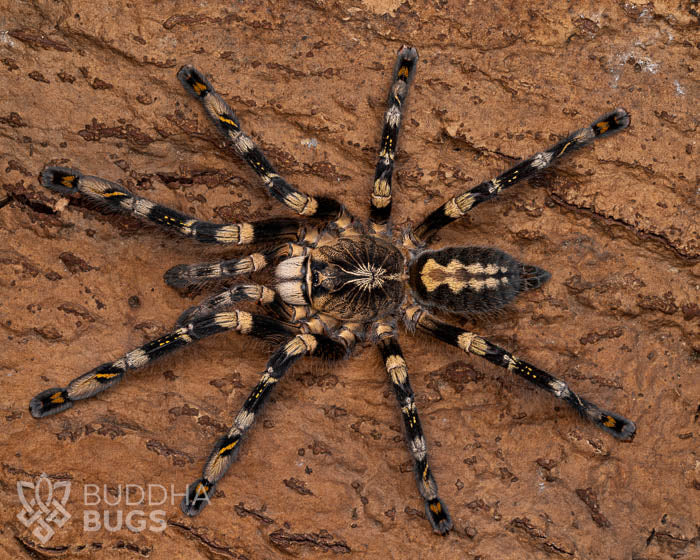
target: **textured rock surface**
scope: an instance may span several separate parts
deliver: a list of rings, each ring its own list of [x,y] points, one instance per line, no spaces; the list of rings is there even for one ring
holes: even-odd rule
[[[98,8],[88,1],[7,3],[0,21],[0,237],[2,430],[0,434],[0,542],[3,557],[148,558],[400,557],[417,558],[697,558],[700,541],[698,230],[698,7],[696,2],[517,3],[395,2],[201,3],[160,1],[156,6],[116,0]],[[119,485],[173,484],[178,493],[198,475],[210,447],[247,394],[266,360],[266,347],[235,335],[219,335],[143,371],[116,389],[60,415],[36,422],[26,410],[30,397],[166,331],[191,300],[164,286],[161,275],[171,265],[217,258],[225,252],[174,239],[125,217],[108,216],[40,188],[36,176],[46,162],[70,165],[121,182],[140,194],[210,220],[257,219],[286,212],[264,196],[252,173],[228,154],[202,113],[174,79],[178,66],[190,61],[206,71],[283,175],[313,193],[332,192],[357,215],[365,215],[394,53],[402,42],[418,46],[421,57],[400,144],[394,205],[397,228],[417,220],[448,196],[503,169],[617,105],[632,113],[631,129],[578,154],[541,179],[519,186],[441,233],[438,244],[493,245],[552,272],[551,282],[476,328],[507,348],[567,379],[583,394],[638,421],[638,436],[632,444],[618,443],[508,373],[422,338],[402,337],[437,477],[457,529],[444,539],[431,534],[417,496],[393,395],[372,347],[362,347],[352,360],[330,368],[305,360],[281,384],[212,503],[199,517],[189,518],[167,503],[165,532],[83,531],[83,486],[106,485],[112,497]],[[42,474],[71,482],[70,521],[43,546],[15,517],[20,508],[15,485]],[[99,512],[137,509],[100,504]]]

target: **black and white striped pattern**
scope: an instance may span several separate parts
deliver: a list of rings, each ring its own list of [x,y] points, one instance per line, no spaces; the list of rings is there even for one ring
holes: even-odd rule
[[[201,103],[210,119],[221,133],[229,140],[232,146],[242,159],[254,170],[268,190],[270,195],[300,215],[330,220],[340,217],[343,212],[342,205],[330,197],[313,197],[294,188],[278,174],[262,152],[248,135],[242,131],[237,117],[231,108],[215,90],[202,73],[189,64],[179,70],[178,77],[186,90]]]
[[[296,361],[305,355],[317,356],[333,360],[344,357],[349,350],[343,342],[321,335],[306,333],[297,335],[275,351],[271,357],[259,381],[246,400],[236,417],[228,433],[217,441],[204,466],[202,477],[187,487],[188,491],[181,503],[182,512],[190,516],[197,515],[208,503],[217,482],[222,478],[236,458],[241,440],[252,425],[254,420],[273,388]]]
[[[185,325],[197,319],[223,311],[243,301],[254,302],[273,314],[276,318],[287,321],[294,322],[297,318],[292,308],[282,300],[278,293],[272,289],[258,284],[244,284],[235,286],[220,293],[207,298],[196,306],[189,308],[181,314],[177,321],[178,326]]]
[[[394,330],[384,329],[384,337],[379,339],[377,344],[396,395],[403,419],[408,446],[414,460],[414,470],[419,491],[425,502],[425,513],[435,532],[445,535],[452,527],[452,522],[446,507],[439,497],[437,484],[433,476],[428,463],[427,447],[416,406],[414,395],[408,376],[407,367]]]
[[[127,214],[156,224],[168,230],[204,243],[243,245],[268,242],[299,239],[302,229],[299,220],[281,218],[248,223],[244,222],[238,223],[220,224],[198,220],[175,210],[136,195],[117,183],[95,176],[84,175],[76,169],[49,166],[41,172],[41,182],[43,186],[66,195],[79,194],[107,209]]]
[[[370,227],[374,233],[388,233],[388,224],[391,213],[392,200],[391,195],[393,170],[403,106],[407,96],[409,86],[415,72],[418,59],[417,50],[412,47],[402,46],[398,52],[398,56],[393,75],[393,81],[388,98],[388,107],[385,114],[378,161],[376,167],[372,194],[370,200]]]
[[[428,243],[434,234],[442,228],[460,218],[477,205],[498,195],[502,190],[531,177],[546,168],[565,155],[589,143],[596,138],[609,135],[628,127],[630,120],[627,112],[619,108],[595,120],[591,125],[571,133],[562,140],[549,148],[526,159],[494,178],[453,197],[433,212],[419,225],[412,232],[412,242],[422,244]]]
[[[517,358],[511,353],[475,334],[443,322],[428,313],[420,312],[417,322],[418,328],[447,343],[457,347],[468,353],[478,356],[523,378],[569,404],[582,416],[620,440],[632,440],[636,430],[635,423],[616,413],[605,410],[578,395],[563,381],[529,363]],[[415,316],[410,319],[416,323]]]
[[[64,388],[51,388],[40,393],[31,400],[29,408],[33,417],[38,418],[57,413],[72,407],[74,402],[92,397],[118,383],[127,371],[142,368],[155,360],[195,341],[224,331],[233,330],[243,334],[265,339],[289,338],[295,335],[297,331],[281,321],[245,311],[234,310],[196,318],[185,324],[180,325],[173,331],[149,342],[131,351],[116,361],[103,364],[76,378]]]

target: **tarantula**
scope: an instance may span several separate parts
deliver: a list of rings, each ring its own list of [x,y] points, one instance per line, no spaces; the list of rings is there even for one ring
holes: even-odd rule
[[[517,374],[572,406],[584,417],[620,440],[632,440],[636,429],[634,422],[601,408],[576,394],[564,381],[516,357],[481,336],[441,321],[434,313],[469,314],[498,310],[521,292],[537,288],[547,281],[550,274],[538,267],[523,264],[498,249],[478,247],[449,247],[436,250],[425,249],[436,232],[509,187],[538,173],[563,156],[600,137],[628,127],[629,115],[618,108],[501,174],[447,200],[416,227],[394,238],[389,223],[392,201],[392,176],[402,112],[419,57],[414,47],[402,46],[394,69],[371,196],[369,223],[363,228],[341,203],[330,197],[311,196],[290,185],[277,172],[249,136],[242,131],[238,118],[201,72],[186,64],[177,74],[184,88],[203,105],[208,116],[242,159],[257,173],[270,195],[302,217],[222,224],[201,221],[133,194],[119,184],[63,167],[46,167],[41,174],[41,184],[65,195],[79,194],[112,210],[125,212],[201,242],[239,246],[264,243],[264,250],[213,264],[178,265],[165,273],[165,281],[179,288],[199,281],[231,278],[275,266],[275,288],[254,284],[236,285],[183,312],[172,331],[74,379],[64,388],[47,389],[30,401],[30,413],[37,418],[64,411],[76,401],[92,397],[123,379],[127,371],[143,367],[157,358],[210,335],[231,330],[257,338],[281,341],[226,435],[217,440],[198,481],[190,485],[180,507],[186,515],[197,515],[209,501],[214,488],[234,461],[241,442],[272,389],[296,361],[306,355],[335,360],[348,356],[358,341],[367,338],[378,347],[398,401],[426,515],[435,532],[445,535],[453,525],[429,466],[427,448],[397,333],[397,323],[402,319],[409,332],[419,330]],[[272,316],[247,312],[235,306],[240,302],[256,302]]]

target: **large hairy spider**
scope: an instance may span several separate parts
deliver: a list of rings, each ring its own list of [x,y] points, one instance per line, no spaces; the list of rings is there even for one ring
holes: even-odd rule
[[[302,217],[222,224],[201,221],[133,194],[119,184],[63,167],[46,167],[41,175],[42,185],[64,194],[80,194],[111,209],[128,213],[201,242],[237,246],[262,244],[267,248],[238,258],[211,264],[178,265],[165,273],[165,281],[176,288],[203,281],[231,278],[275,266],[275,286],[241,283],[185,311],[170,332],[74,379],[64,388],[46,389],[30,401],[30,413],[37,418],[67,410],[76,401],[91,397],[123,380],[127,371],[144,367],[155,359],[205,337],[228,330],[280,343],[226,435],[217,440],[198,481],[190,485],[181,505],[184,514],[197,515],[208,502],[214,488],[232,464],[242,441],[270,392],[293,364],[305,354],[335,360],[348,356],[358,341],[366,338],[378,346],[402,414],[419,490],[424,500],[426,516],[436,533],[446,534],[453,525],[429,466],[426,445],[396,330],[402,319],[410,333],[418,329],[520,376],[562,400],[600,428],[622,440],[632,440],[636,429],[634,422],[603,409],[576,394],[566,382],[518,358],[479,335],[439,320],[436,313],[471,315],[499,309],[522,292],[539,287],[550,278],[545,270],[521,263],[498,249],[479,247],[450,247],[428,251],[428,244],[435,233],[501,191],[545,169],[561,157],[596,139],[627,127],[630,116],[619,108],[495,177],[453,197],[398,239],[393,237],[389,223],[392,202],[391,182],[402,111],[418,59],[416,48],[403,46],[398,52],[384,123],[370,206],[369,222],[364,228],[335,198],[310,196],[284,181],[239,124],[238,118],[201,72],[189,65],[181,68],[177,74],[185,89],[201,103],[210,119],[261,179],[269,194]],[[241,301],[258,303],[269,315],[252,313],[236,308]]]

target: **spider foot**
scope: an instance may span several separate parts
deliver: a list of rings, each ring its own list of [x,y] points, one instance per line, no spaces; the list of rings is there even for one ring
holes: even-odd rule
[[[636,431],[636,426],[634,422],[616,413],[601,409],[594,404],[578,396],[578,402],[573,404],[585,418],[587,418],[597,426],[608,433],[623,441],[630,441],[634,438]]]
[[[215,484],[202,478],[188,486],[187,493],[183,498],[181,505],[181,509],[187,516],[195,516],[199,514],[205,506],[209,503],[210,497],[213,493]]]
[[[425,507],[426,515],[434,530],[438,534],[445,535],[453,528],[453,524],[451,518],[447,509],[443,502],[438,498],[433,498],[435,499],[426,500]]]
[[[65,195],[73,194],[78,192],[78,181],[82,174],[75,169],[60,167],[46,167],[41,173],[40,180],[42,185],[47,188]]]
[[[626,128],[630,122],[629,114],[623,108],[618,108],[613,111],[601,117],[592,124],[591,127],[593,129],[595,136],[607,135]]]
[[[395,71],[396,79],[401,79],[404,81],[410,81],[413,76],[418,58],[418,54],[415,47],[403,45],[399,50],[397,54],[397,63]]]
[[[177,76],[183,86],[189,93],[195,97],[204,97],[208,93],[212,92],[213,89],[209,81],[192,65],[183,65],[177,73]]]
[[[61,388],[50,388],[38,394],[30,401],[29,408],[31,415],[35,418],[40,418],[58,413],[73,407],[73,401],[69,398],[65,389]]]

